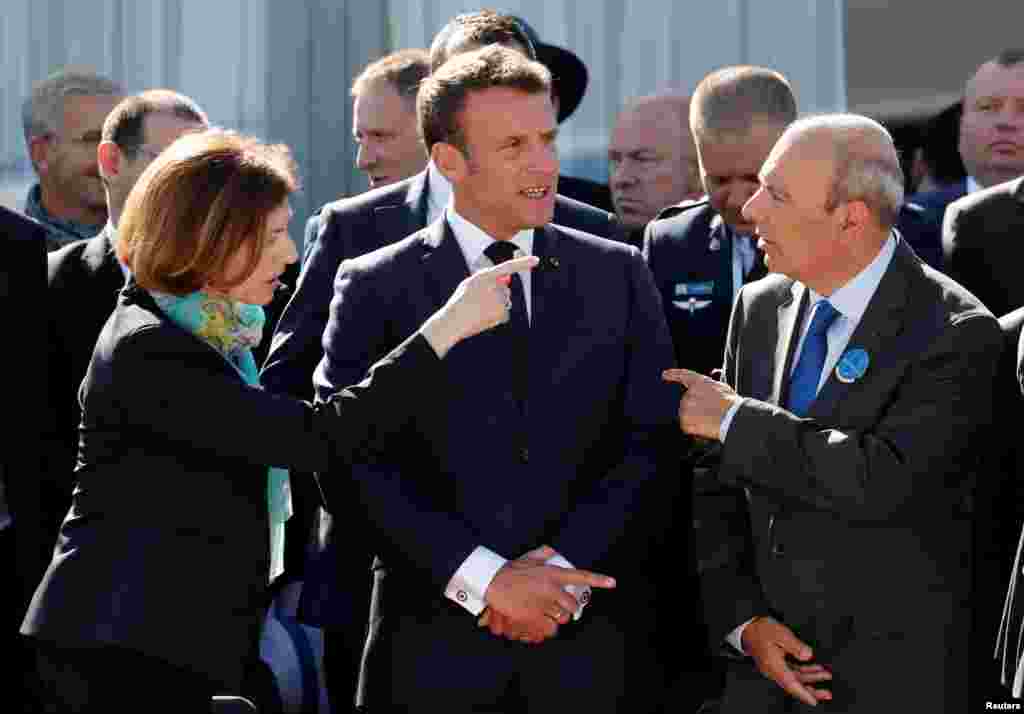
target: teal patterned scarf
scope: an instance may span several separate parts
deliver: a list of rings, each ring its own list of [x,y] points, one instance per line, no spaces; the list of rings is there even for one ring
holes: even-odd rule
[[[241,303],[222,296],[213,295],[200,291],[183,296],[176,296],[155,291],[149,291],[158,305],[174,323],[195,335],[215,349],[238,371],[248,385],[259,386],[259,373],[251,350],[260,343],[265,320],[262,306]],[[284,537],[284,524],[292,514],[292,507],[288,470],[270,466],[268,473],[267,497],[270,525],[270,570],[269,577],[271,581],[283,572]]]

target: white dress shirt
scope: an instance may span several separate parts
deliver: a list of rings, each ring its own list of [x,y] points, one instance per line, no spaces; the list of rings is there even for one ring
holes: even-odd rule
[[[896,246],[896,240],[890,236],[874,259],[858,274],[827,298],[839,314],[826,331],[828,350],[818,383],[819,392],[847,346],[892,260]],[[800,358],[814,306],[824,297],[809,289],[809,305],[802,318],[799,342],[792,361],[791,373]],[[742,401],[732,405],[723,419],[719,431],[720,442],[725,443],[731,423]],[[726,636],[726,640],[742,653],[742,633],[749,621],[738,627]]]
[[[444,591],[444,595],[474,615],[478,615],[485,607],[484,595],[490,583],[507,561],[505,557],[480,544],[463,562],[449,581]],[[443,213],[462,252],[471,274],[494,265],[484,252],[495,240],[481,229],[458,214],[453,203],[450,199]],[[514,257],[532,255],[534,235],[532,228],[517,233],[511,240],[517,247]],[[573,615],[573,619],[579,619],[585,603],[590,599],[590,589],[566,585],[566,590],[573,594],[579,604]],[[532,320],[531,277],[530,271],[519,272],[522,284],[528,319]],[[547,560],[547,564],[567,568],[573,568],[570,562],[559,554]],[[429,173],[431,184],[430,193],[434,193],[433,176],[441,173],[433,170]]]
[[[434,222],[444,212],[452,197],[452,185],[431,160],[428,164],[427,171],[427,206],[428,210],[427,221],[428,225]]]

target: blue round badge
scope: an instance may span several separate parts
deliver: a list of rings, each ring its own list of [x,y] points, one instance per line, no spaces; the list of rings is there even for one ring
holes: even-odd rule
[[[835,369],[835,373],[838,380],[843,383],[848,384],[852,383],[859,379],[865,374],[870,363],[870,358],[868,353],[862,348],[854,348],[846,351],[840,359]]]

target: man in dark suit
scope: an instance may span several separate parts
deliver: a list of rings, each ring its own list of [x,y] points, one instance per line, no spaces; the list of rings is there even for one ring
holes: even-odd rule
[[[1010,49],[983,63],[965,85],[958,143],[958,149],[967,173],[967,177],[950,187],[916,194],[908,200],[924,207],[933,221],[941,226],[948,206],[953,202],[980,189],[994,186],[1024,174],[1024,110],[1020,109],[1024,101],[1024,49]],[[956,249],[943,239],[947,267],[957,258],[949,254]]]
[[[983,598],[993,591],[1008,594],[1002,613],[990,607],[973,607],[970,679],[975,700],[982,696],[989,701],[998,701],[1005,694],[1003,687],[1011,688],[1014,697],[1020,697],[1023,680],[1016,677],[1021,664],[1021,625],[1024,618],[1024,605],[1021,601],[1022,590],[1019,586],[1022,565],[1019,542],[1024,511],[1020,478],[1024,464],[1024,450],[1017,433],[1017,424],[1024,409],[1019,371],[1019,348],[1024,317],[1024,306],[998,318],[1004,337],[1003,353],[1000,359],[995,392],[992,448],[985,461],[985,477],[979,480],[975,501],[974,560],[973,592],[976,598]],[[996,641],[997,667],[992,662],[992,641]],[[1007,562],[1014,565],[1007,571]]]
[[[857,115],[832,115],[795,121],[776,144],[760,172],[760,188],[743,209],[756,228],[772,276],[743,288],[733,309],[722,382],[682,369],[665,375],[686,388],[678,413],[683,432],[722,443],[717,479],[746,489],[752,542],[748,561],[739,559],[703,574],[711,637],[745,656],[730,665],[722,712],[791,712],[790,696],[810,705],[826,700],[829,711],[872,712],[911,709],[956,713],[965,711],[971,526],[968,514],[977,451],[991,418],[993,378],[1003,339],[997,322],[975,298],[946,276],[923,264],[892,230],[902,198],[903,179],[894,143],[881,124]]]
[[[313,372],[323,355],[322,336],[327,323],[336,272],[341,262],[397,241],[422,228],[440,216],[450,199],[451,187],[445,176],[430,164],[426,170],[406,180],[324,205],[306,224],[306,259],[294,293],[279,321],[261,379],[266,388],[306,399],[311,397]],[[355,587],[369,603],[371,583],[376,588],[384,577],[380,562],[361,564],[353,553],[351,565],[340,571],[336,564],[342,558],[333,552],[347,548],[345,544],[359,537],[358,529],[351,529],[347,519],[321,513],[323,537],[317,546],[322,552],[309,561],[298,613],[308,624],[325,628],[324,666],[334,706],[346,706],[355,687],[365,632],[362,623],[353,631],[343,631],[350,618],[338,615],[345,608],[332,600],[359,602],[362,596],[349,596]],[[493,43],[509,46],[535,60],[537,51],[516,19],[487,10],[458,16],[441,29],[431,47],[431,65],[440,66],[450,55]],[[612,214],[559,195],[555,200],[555,223],[604,237],[616,236],[617,225]],[[292,545],[303,545],[307,507],[317,502],[317,495],[294,492],[295,509],[288,540]],[[356,581],[352,572],[370,572],[364,584]]]
[[[687,201],[668,209],[647,226],[644,242],[645,256],[659,289],[676,350],[676,360],[679,365],[705,374],[721,366],[728,318],[736,294],[744,283],[765,275],[764,265],[753,238],[753,226],[741,215],[741,208],[757,188],[757,172],[774,143],[797,114],[795,98],[787,80],[774,70],[757,67],[726,67],[710,74],[700,82],[691,101],[689,124],[696,143],[700,173],[706,197],[698,201]]]
[[[0,561],[6,564],[5,586],[0,588],[0,642],[5,652],[13,653],[0,676],[0,689],[3,693],[5,707],[13,711],[36,711],[38,706],[35,697],[34,660],[17,633],[28,602],[49,560],[57,526],[40,517],[41,505],[47,490],[45,445],[40,438],[48,418],[43,405],[47,390],[45,318],[48,310],[44,279],[46,227],[32,219],[0,206],[0,234],[5,260],[0,272],[0,302],[5,308],[5,329],[10,336],[12,349],[6,350],[0,364],[6,377],[4,391],[9,417],[6,421],[4,442],[0,455]]]
[[[707,198],[686,202],[662,212],[662,219],[647,224],[643,251],[657,283],[674,344],[677,365],[706,374],[721,367],[730,310],[739,287],[766,274],[763,262],[752,237],[754,227],[741,215],[741,208],[757,188],[757,172],[774,143],[796,115],[796,102],[789,84],[779,73],[760,67],[728,67],[708,75],[699,84],[691,100],[688,125],[696,143],[701,176]],[[694,552],[697,573],[745,548],[742,493],[705,477],[705,469],[697,469],[693,483],[693,511],[705,515],[694,519]],[[680,653],[677,664],[687,685],[691,679],[687,672],[706,672],[692,681],[701,682],[700,699],[713,700],[721,693],[724,662],[712,656],[718,651],[694,648]],[[698,608],[693,625],[694,641],[705,643],[703,613]],[[682,473],[689,473],[693,456],[684,448]]]
[[[55,307],[49,323],[50,333],[49,372],[51,407],[54,417],[54,432],[48,435],[55,470],[65,475],[60,482],[61,490],[51,501],[54,537],[70,503],[71,474],[76,462],[80,413],[78,390],[89,364],[97,337],[115,306],[127,272],[114,255],[116,227],[131,188],[148,164],[180,135],[208,126],[206,114],[189,98],[168,90],[152,90],[123,99],[106,117],[97,151],[97,161],[105,189],[109,220],[101,232],[93,238],[75,242],[47,255],[47,285],[49,300]]]
[[[1024,247],[1020,239],[1024,226],[1024,178],[1019,178],[977,192],[953,202],[947,209],[943,230],[943,238],[948,258],[948,273],[971,291],[995,314],[1005,314],[1024,305],[1024,286],[1021,281],[1019,267],[1024,259]]]
[[[387,613],[370,653],[369,696],[374,706],[464,711],[654,710],[663,684],[656,644],[661,636],[650,614],[666,604],[661,562],[666,555],[664,538],[679,481],[672,475],[660,479],[666,411],[672,423],[675,395],[660,391],[654,369],[672,360],[669,339],[649,274],[637,250],[550,223],[555,210],[556,128],[548,70],[507,48],[492,46],[453,58],[422,84],[418,100],[421,130],[435,166],[452,182],[454,195],[440,219],[406,239],[341,265],[324,342],[326,353],[314,376],[321,395],[394,340],[400,328],[439,300],[451,282],[517,251],[540,256],[541,269],[510,285],[511,319],[507,328],[467,350],[453,349],[449,368],[461,386],[450,393],[444,419],[412,419],[400,433],[408,447],[371,464],[352,466],[359,493],[345,493],[345,481],[327,475],[321,481],[328,504],[357,497],[366,509],[367,540],[390,567],[383,609]],[[634,586],[590,597],[580,591],[574,613],[549,613],[538,622],[509,611],[500,600],[509,578],[523,567],[517,557],[546,543],[556,551],[548,561],[620,574]],[[423,529],[422,512],[446,513],[452,526],[442,532]],[[672,606],[685,607],[688,594],[675,591]],[[473,614],[481,614],[491,634],[476,627]],[[541,644],[529,648],[491,635]],[[385,488],[403,497],[380,497]]]

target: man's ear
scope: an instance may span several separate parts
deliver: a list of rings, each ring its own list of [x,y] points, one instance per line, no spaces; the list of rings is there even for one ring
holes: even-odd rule
[[[432,146],[430,154],[431,159],[444,176],[453,184],[461,183],[468,172],[468,164],[461,150],[452,144],[444,142],[437,142]]]
[[[104,178],[109,179],[116,176],[120,173],[120,164],[122,159],[122,155],[119,147],[113,141],[102,141],[97,148],[97,162],[100,173]]]
[[[872,213],[866,203],[862,200],[854,200],[846,203],[842,206],[845,214],[841,226],[845,230],[855,229],[862,230],[874,221]]]
[[[48,169],[48,154],[52,137],[50,134],[31,137],[28,144],[30,159],[38,174],[43,175]]]

